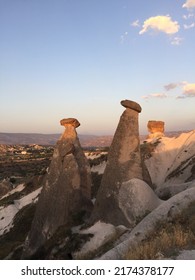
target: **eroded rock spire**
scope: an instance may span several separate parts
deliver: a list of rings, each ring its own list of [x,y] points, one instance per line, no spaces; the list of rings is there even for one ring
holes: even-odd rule
[[[66,128],[60,139],[58,140],[48,172],[46,176],[45,181],[37,206],[32,226],[26,241],[23,256],[23,258],[28,258],[35,254],[40,247],[44,245],[45,241],[49,239],[61,225],[69,227],[74,225],[74,217],[81,213],[91,211],[91,186],[90,167],[82,149],[77,134],[76,129],[80,124],[77,119],[71,118],[60,120],[60,124]]]
[[[94,209],[90,221],[92,223],[98,220],[100,220],[117,225],[121,224],[129,226],[129,221],[120,205],[121,205],[119,200],[122,194],[122,184],[127,181],[134,178],[143,179],[142,172],[142,165],[140,153],[139,127],[138,122],[138,116],[141,111],[141,107],[138,103],[128,100],[123,100],[120,104],[126,108],[121,117],[117,128],[109,151],[107,165],[102,180],[98,193]],[[131,211],[129,208],[129,215],[131,215]]]

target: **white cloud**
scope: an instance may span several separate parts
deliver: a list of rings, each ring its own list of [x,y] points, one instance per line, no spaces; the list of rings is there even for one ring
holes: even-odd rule
[[[167,91],[174,89],[179,85],[176,83],[170,83],[164,86],[164,87],[166,90]]]
[[[120,40],[121,44],[123,44],[128,34],[128,32],[125,32],[122,36],[121,34]]]
[[[167,92],[168,91],[172,90],[176,88],[180,88],[182,91],[180,95],[174,97],[177,99],[184,99],[192,97],[195,97],[195,83],[189,83],[185,81],[181,81],[183,82],[174,83],[170,83],[164,86],[164,88]],[[170,97],[165,93],[155,93],[153,94],[149,94],[141,97],[144,98],[142,99],[148,100],[152,98],[155,98],[162,99]],[[169,96],[171,97],[171,95]]]
[[[170,83],[164,86],[164,88],[167,92],[168,91],[172,90],[176,88],[180,88],[182,91],[180,95],[174,97],[177,99],[187,99],[185,98],[195,97],[195,83],[189,83],[185,81],[181,81],[183,82],[174,83]],[[170,96],[165,93],[156,93],[152,94],[149,94],[145,96],[142,96],[142,98],[147,100],[152,98],[156,98],[161,99],[167,98]]]
[[[190,83],[192,84],[189,83],[183,86],[183,95],[187,97],[195,97],[195,83]]]
[[[180,27],[177,21],[172,21],[171,17],[168,15],[166,16],[159,16],[151,17],[144,21],[143,27],[139,34],[142,34],[146,32],[151,29],[161,32],[163,32],[167,34],[174,34],[178,32]]]
[[[138,20],[134,21],[132,24],[131,22],[131,26],[135,27],[139,27],[140,26],[139,21],[140,20]]]
[[[185,8],[190,9],[191,8],[195,8],[195,0],[187,0],[183,5],[182,7]]]
[[[186,20],[191,19],[189,18],[194,18],[194,14],[190,13],[187,15],[183,15],[182,17]]]
[[[179,37],[173,37],[175,38],[171,39],[171,44],[174,45],[180,45],[183,40],[183,38]]]
[[[167,98],[167,95],[164,93],[153,93],[155,94],[151,94],[144,96],[142,96],[143,99],[156,98],[161,98],[159,99]]]
[[[182,99],[191,97],[195,97],[195,83],[191,83],[183,82],[179,84],[182,86],[183,90],[182,95],[175,97],[178,99]]]
[[[184,29],[189,29],[195,27],[195,23],[194,23],[187,25],[188,24],[184,24]]]

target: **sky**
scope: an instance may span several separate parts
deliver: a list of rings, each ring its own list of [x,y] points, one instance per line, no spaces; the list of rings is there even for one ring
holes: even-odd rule
[[[147,121],[152,120],[161,120],[165,122],[165,131],[195,129],[195,0],[55,0],[0,0],[0,132],[29,133],[61,133],[63,129],[59,123],[60,119],[71,117],[77,118],[82,125],[76,130],[81,134],[109,135],[114,133],[124,108],[120,105],[120,101],[126,99],[133,100],[141,105],[142,111],[139,115],[139,122],[140,134],[147,134]]]

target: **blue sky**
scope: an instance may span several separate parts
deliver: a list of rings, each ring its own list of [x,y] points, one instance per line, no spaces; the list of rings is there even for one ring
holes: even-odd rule
[[[165,120],[167,131],[174,130],[195,129],[195,68],[195,0],[78,0],[0,0],[0,98],[1,102],[0,119],[0,132],[22,132],[57,133],[63,130],[59,123],[60,118],[75,117],[82,123],[77,132],[81,134],[113,134],[124,108],[120,104],[121,99],[129,99],[137,102],[143,107],[140,116],[140,134],[147,133],[146,127],[148,120]]]

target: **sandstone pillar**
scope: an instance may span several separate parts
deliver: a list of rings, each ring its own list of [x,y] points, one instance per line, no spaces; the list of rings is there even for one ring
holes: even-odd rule
[[[57,143],[49,169],[45,179],[45,181],[37,206],[32,226],[25,245],[23,256],[25,258],[29,258],[52,236],[59,226],[63,225],[70,227],[75,224],[74,217],[84,212],[91,211],[91,186],[90,167],[82,149],[79,140],[77,136],[76,129],[80,124],[77,119],[70,118],[68,119],[63,119],[60,123],[65,127],[65,131]]]
[[[94,209],[90,220],[91,224],[98,220],[100,220],[117,225],[123,224],[124,225],[129,226],[129,222],[123,212],[120,206],[119,199],[119,192],[123,182],[129,181],[130,179],[135,178],[142,179],[142,166],[140,152],[140,144],[139,133],[138,116],[141,111],[140,105],[135,102],[127,100],[121,101],[121,105],[126,108],[121,117],[117,128],[109,151],[107,164],[102,180],[98,193]]]

